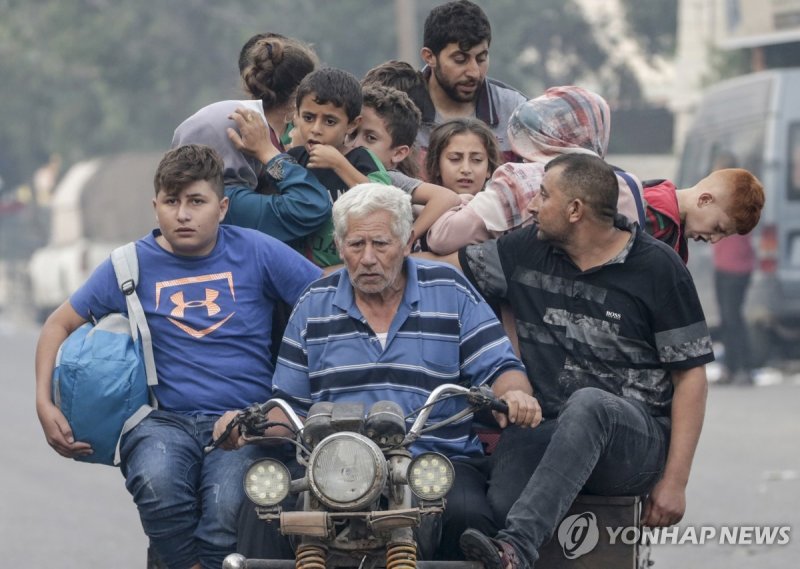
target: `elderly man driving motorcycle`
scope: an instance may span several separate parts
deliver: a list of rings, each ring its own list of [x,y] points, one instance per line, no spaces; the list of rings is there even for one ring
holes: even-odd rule
[[[541,422],[541,410],[522,366],[490,307],[458,271],[444,264],[409,257],[413,237],[411,204],[408,195],[398,189],[376,184],[360,184],[338,199],[333,209],[334,237],[345,267],[311,284],[299,300],[288,323],[273,380],[274,395],[288,400],[302,416],[314,402],[358,401],[368,406],[381,399],[397,402],[407,414],[421,406],[433,389],[446,382],[472,386],[491,384],[494,394],[508,403],[508,414],[495,417],[502,428],[510,424],[532,427]],[[419,536],[422,556],[431,556],[423,544],[441,542],[437,557],[459,559],[458,537],[467,526],[493,534],[497,529],[486,502],[487,472],[482,447],[472,428],[471,419],[419,438],[412,451],[437,450],[454,460],[456,476],[441,523],[441,535]],[[452,400],[434,409],[431,419],[447,416],[463,402]],[[230,412],[221,420],[215,433],[220,433],[233,416]]]

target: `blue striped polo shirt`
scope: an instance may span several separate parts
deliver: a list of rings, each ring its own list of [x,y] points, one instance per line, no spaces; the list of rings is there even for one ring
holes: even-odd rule
[[[432,390],[443,383],[455,383],[469,387],[490,382],[507,370],[524,370],[493,311],[462,274],[448,265],[407,257],[404,268],[407,278],[405,292],[389,330],[384,348],[356,304],[352,285],[344,268],[312,283],[295,306],[284,336],[273,380],[275,396],[287,399],[300,414],[305,415],[312,404],[321,401],[363,402],[367,410],[376,401],[389,400],[398,403],[407,414],[421,407]],[[424,435],[411,451],[435,450],[452,457],[474,456],[482,453],[481,447],[471,428],[473,419],[470,415],[462,421]],[[443,419],[466,407],[465,399],[458,397],[436,404],[429,422]]]

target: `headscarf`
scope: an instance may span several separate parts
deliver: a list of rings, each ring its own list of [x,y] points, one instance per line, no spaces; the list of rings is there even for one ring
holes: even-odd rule
[[[607,149],[610,133],[610,110],[606,101],[598,94],[576,86],[562,86],[547,89],[543,95],[520,104],[509,119],[508,134],[511,145],[515,152],[529,162],[547,162],[558,155],[566,153],[588,153],[604,158]]]
[[[527,163],[507,163],[498,168],[487,183],[483,192],[479,192],[467,207],[475,211],[483,220],[489,232],[503,232],[531,222],[531,215],[527,208],[530,201],[539,191],[546,163],[561,154],[582,153],[605,158],[610,134],[610,110],[608,104],[600,95],[577,86],[550,87],[540,96],[520,104],[509,119],[508,134],[512,148]],[[620,187],[619,212],[633,220],[639,219],[631,188],[618,176]]]
[[[257,189],[259,177],[264,167],[256,158],[235,148],[227,136],[227,127],[236,128],[236,123],[228,118],[237,107],[245,107],[252,111],[257,112],[264,118],[261,101],[253,100],[229,100],[214,103],[202,108],[182,122],[174,131],[171,148],[187,144],[202,144],[210,146],[219,153],[224,163],[223,177],[225,186],[243,186],[253,190]]]

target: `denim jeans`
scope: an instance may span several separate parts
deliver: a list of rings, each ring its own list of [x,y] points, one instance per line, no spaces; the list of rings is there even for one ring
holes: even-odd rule
[[[437,547],[435,559],[447,561],[463,560],[464,556],[458,544],[461,533],[469,528],[475,528],[488,535],[494,535],[500,526],[496,524],[489,507],[487,493],[487,482],[489,475],[489,458],[483,456],[471,458],[452,460],[455,471],[455,483],[447,495],[445,509],[440,521],[441,533],[436,536]]]
[[[748,324],[743,315],[743,309],[747,291],[751,278],[750,274],[739,274],[715,271],[714,276],[714,283],[720,318],[720,336],[725,349],[724,361],[731,376],[740,371],[749,372],[753,366],[751,361]]]
[[[214,424],[219,416],[188,416],[156,409],[124,438],[121,445],[122,472],[126,480],[126,486],[138,508],[143,529],[162,560],[171,569],[186,569],[199,561],[204,568],[219,569],[225,556],[236,549],[236,517],[244,496],[242,483],[244,472],[254,459],[265,454],[258,446],[248,446],[232,453],[217,449],[205,456],[203,449],[211,439]]]
[[[512,503],[497,538],[511,543],[520,554],[524,567],[530,568],[538,558],[538,548],[549,539],[579,492],[600,495],[640,495],[648,492],[659,479],[664,469],[669,441],[669,419],[652,417],[644,404],[594,388],[583,388],[572,394],[555,420],[546,422],[535,429],[510,428],[503,436],[494,456],[490,499],[495,517],[502,517],[505,509]]]

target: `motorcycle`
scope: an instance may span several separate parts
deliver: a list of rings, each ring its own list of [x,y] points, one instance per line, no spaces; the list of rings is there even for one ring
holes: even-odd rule
[[[413,456],[410,448],[423,434],[453,423],[483,409],[507,412],[507,404],[495,397],[489,388],[467,388],[445,383],[432,392],[407,431],[407,419],[399,405],[390,401],[377,401],[365,412],[364,404],[320,402],[312,405],[304,424],[285,400],[275,399],[242,410],[211,448],[226,438],[235,425],[249,444],[275,438],[263,436],[269,411],[278,406],[288,418],[299,464],[305,467],[305,475],[293,480],[286,464],[273,458],[264,458],[254,462],[244,475],[244,491],[264,523],[277,523],[281,533],[296,540],[295,560],[246,559],[242,554],[231,554],[224,560],[223,569],[320,569],[349,567],[399,569],[429,568],[446,569],[481,569],[482,563],[460,561],[418,561],[414,531],[426,516],[440,515],[445,509],[445,497],[454,483],[454,468],[448,457],[436,452],[426,452]],[[427,425],[433,406],[454,396],[466,398],[467,407],[432,425]],[[300,509],[292,512],[280,506],[289,495],[299,497]]]
[[[272,424],[266,418],[270,410],[278,406],[288,417],[299,464],[305,468],[305,474],[293,480],[287,465],[270,457],[254,462],[243,477],[244,491],[262,521],[277,524],[282,534],[294,538],[296,560],[248,559],[239,553],[227,556],[222,569],[320,569],[354,567],[362,569],[483,569],[482,563],[469,561],[418,561],[414,529],[419,527],[425,517],[443,513],[446,495],[455,480],[452,463],[442,454],[428,451],[413,457],[409,447],[424,434],[486,409],[506,413],[507,405],[495,397],[489,388],[468,388],[446,383],[432,392],[407,431],[402,408],[390,401],[377,402],[365,413],[362,403],[316,403],[309,411],[305,425],[286,402],[277,398],[242,410],[227,429],[207,450],[215,448],[237,425],[248,444],[276,439],[262,435]],[[601,532],[594,532],[594,545],[586,546],[593,534],[583,525],[590,519],[595,526],[639,528],[643,496],[578,496],[553,539],[542,547],[537,565],[549,569],[595,569],[624,566],[644,569],[652,566],[649,544],[630,540],[609,541]],[[434,424],[427,424],[434,405],[454,397],[465,397],[468,407]],[[295,512],[280,507],[286,496],[300,497],[300,508]],[[565,523],[571,524],[563,536],[561,530]]]

